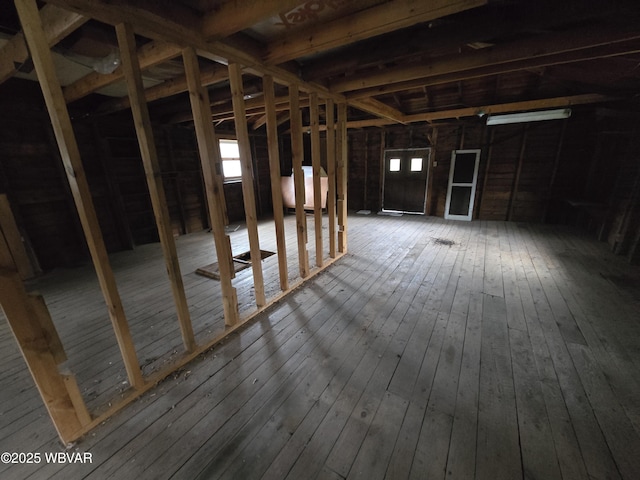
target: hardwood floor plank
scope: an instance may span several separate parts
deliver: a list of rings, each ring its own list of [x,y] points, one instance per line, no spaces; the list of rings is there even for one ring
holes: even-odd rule
[[[582,455],[588,474],[596,478],[619,478],[619,474],[612,458],[601,430],[588,403],[585,393],[570,357],[564,338],[554,320],[551,309],[544,295],[544,291],[531,260],[528,249],[531,242],[524,247],[528,250],[526,255],[521,256],[530,290],[548,351],[552,367],[557,377],[563,398],[579,443]]]
[[[388,462],[392,452],[400,426],[408,405],[408,401],[387,391],[383,396],[378,409],[367,432],[366,437],[362,445],[347,477],[349,479],[363,479],[372,480],[384,478]]]
[[[478,423],[478,435],[476,461],[476,479],[513,479],[522,478],[521,455],[519,450],[517,416],[506,317],[506,307],[504,298],[485,294],[483,301],[481,359]]]
[[[561,479],[562,477],[558,462],[553,460],[556,454],[543,396],[539,381],[531,346],[527,333],[518,329],[510,329],[509,334],[516,401],[518,427],[522,460],[522,467],[526,475],[532,478]]]
[[[475,474],[477,429],[478,425],[478,405],[481,353],[481,331],[483,294],[475,292],[470,295],[461,363],[460,375],[456,397],[450,444],[447,461],[446,472],[447,478],[474,478]]]
[[[522,261],[520,255],[526,255],[523,243],[524,241],[517,227],[508,227],[512,252],[514,252],[514,264],[518,289],[523,306],[527,328],[541,388],[552,433],[557,460],[560,467],[563,479],[579,479],[587,477],[586,469],[578,441],[564,400],[559,382],[539,320]]]
[[[617,467],[623,478],[633,478],[640,477],[640,439],[637,434],[614,393],[611,389],[603,373],[588,349],[581,345],[569,344],[568,348],[596,417],[606,439]]]
[[[70,451],[93,453],[93,464],[0,465],[0,478],[5,479],[130,478],[146,479],[231,478],[275,480],[309,478],[455,478],[634,479],[639,476],[640,364],[638,313],[639,284],[623,281],[640,277],[640,270],[626,264],[600,244],[570,228],[507,222],[455,222],[432,217],[350,216],[349,253],[313,279],[81,439]],[[126,376],[91,267],[48,273],[36,283],[50,308],[86,400],[97,408],[120,395]],[[145,373],[156,370],[176,356],[181,343],[158,245],[151,244],[110,256]],[[4,321],[0,322],[0,451],[64,452]],[[175,239],[196,339],[214,335],[224,327],[218,282],[194,274],[197,267],[216,261],[211,235],[204,231]],[[250,270],[233,279],[245,313],[254,307]],[[272,257],[262,262],[266,293],[279,290],[278,262]],[[235,254],[248,249],[247,231],[240,224],[229,230]],[[273,222],[259,223],[261,245],[270,250],[277,246]],[[295,217],[285,216],[285,237],[292,246],[296,241]],[[297,281],[297,255],[293,251],[289,265],[290,282]]]

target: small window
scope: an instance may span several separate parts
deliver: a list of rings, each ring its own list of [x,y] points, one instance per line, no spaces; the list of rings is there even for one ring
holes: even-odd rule
[[[222,162],[223,175],[225,181],[236,181],[241,180],[242,174],[239,150],[237,140],[220,139],[219,141],[220,151]]]
[[[389,171],[392,172],[399,172],[400,170],[400,166],[401,160],[398,158],[391,158],[389,161]]]
[[[422,171],[423,165],[423,159],[420,157],[416,158],[411,158],[411,160],[410,171],[415,172],[417,172]]]

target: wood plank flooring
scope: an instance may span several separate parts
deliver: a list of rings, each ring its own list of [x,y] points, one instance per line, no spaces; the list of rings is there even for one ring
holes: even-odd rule
[[[608,252],[606,246],[575,230],[563,227],[496,222],[451,222],[439,218],[352,215],[349,219],[349,254],[135,402],[67,449],[60,444],[5,321],[0,322],[0,452],[41,452],[40,464],[0,464],[1,479],[359,479],[640,479],[640,270]],[[44,294],[88,404],[98,411],[126,389],[126,377],[91,268],[87,267],[51,273],[31,286]],[[111,256],[145,375],[161,367],[181,352],[180,335],[158,244]],[[215,261],[211,236],[205,232],[176,239],[196,337],[211,337],[223,327],[218,282],[194,274],[195,268]],[[251,310],[253,301],[250,268],[234,279],[244,313]],[[65,464],[45,462],[44,453],[91,452],[92,463]],[[267,296],[278,291],[276,256],[264,261]],[[286,216],[292,281],[296,276],[295,217]],[[261,248],[275,250],[273,224],[260,224]],[[246,231],[231,232],[235,253],[247,250]]]

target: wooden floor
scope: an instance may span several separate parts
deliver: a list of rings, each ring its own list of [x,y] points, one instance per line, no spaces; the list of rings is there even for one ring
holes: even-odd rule
[[[92,463],[47,464],[44,454],[63,450],[4,320],[0,325],[0,452],[41,452],[40,464],[21,465],[0,464],[1,479],[79,479],[83,478],[190,479],[385,479],[640,479],[640,271],[609,253],[605,245],[569,228],[496,222],[455,222],[414,216],[388,217],[350,216],[349,254],[228,339],[168,379],[65,451],[92,453]],[[45,295],[88,404],[98,409],[126,387],[126,377],[89,267],[47,275],[35,285]],[[161,285],[163,267],[158,244],[111,256],[145,374],[170,360],[182,347],[167,287]],[[211,261],[211,235],[203,233],[179,238],[178,247],[196,333],[211,336],[220,325],[220,305],[215,299],[218,284],[192,272]],[[245,309],[250,309],[251,296],[249,268],[235,280]],[[264,260],[265,270],[277,268],[275,257]],[[295,252],[295,240],[288,240],[288,249]]]

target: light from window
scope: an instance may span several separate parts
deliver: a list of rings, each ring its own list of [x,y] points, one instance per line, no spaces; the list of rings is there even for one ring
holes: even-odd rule
[[[399,172],[400,170],[400,162],[401,162],[399,158],[391,158],[389,162],[389,171],[392,172]]]
[[[223,176],[225,180],[240,179],[242,175],[241,164],[238,143],[236,140],[219,139],[220,152],[222,161]]]
[[[411,162],[410,171],[414,172],[418,171],[422,171],[423,165],[423,160],[420,156],[419,158],[411,158]]]
[[[222,159],[223,174],[225,179],[234,178],[239,178],[242,176],[241,165],[241,160],[236,160]]]

